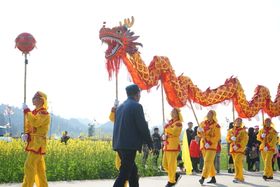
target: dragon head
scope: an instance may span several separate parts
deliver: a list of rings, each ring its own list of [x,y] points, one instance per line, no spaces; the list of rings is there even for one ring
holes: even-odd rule
[[[121,57],[126,55],[126,53],[127,53],[131,55],[138,51],[138,47],[136,46],[142,46],[142,44],[134,41],[137,40],[139,36],[134,36],[134,32],[132,32],[128,29],[133,26],[134,20],[133,16],[130,21],[130,19],[124,19],[123,25],[120,21],[120,26],[115,27],[111,28],[106,28],[105,26],[106,22],[105,21],[103,26],[100,30],[99,35],[100,40],[108,45],[108,47],[105,53],[105,56],[107,60],[113,60]]]

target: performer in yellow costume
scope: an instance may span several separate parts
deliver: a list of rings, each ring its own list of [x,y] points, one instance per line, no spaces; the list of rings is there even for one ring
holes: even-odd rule
[[[257,136],[257,141],[258,139],[261,143],[259,149],[261,151],[261,155],[263,160],[264,166],[264,171],[263,178],[264,180],[273,179],[272,159],[273,155],[275,152],[275,150],[277,142],[277,134],[276,130],[272,127],[272,123],[270,118],[266,118],[264,122],[264,126],[259,132]]]
[[[243,169],[243,163],[244,155],[247,143],[248,143],[248,132],[247,134],[246,129],[242,124],[242,120],[241,118],[237,118],[234,122],[234,127],[228,131],[228,133],[226,139],[229,144],[230,142],[230,152],[232,155],[234,163],[235,171],[235,176],[233,182],[235,183],[244,182]]]
[[[164,133],[163,138],[164,142],[163,153],[163,158],[162,162],[163,168],[167,171],[168,175],[168,182],[166,186],[167,187],[175,186],[175,185],[181,177],[179,173],[176,173],[177,165],[177,157],[180,151],[180,136],[182,129],[182,123],[183,119],[180,112],[180,109],[174,108],[172,109],[171,115],[172,119],[164,126]]]
[[[35,109],[31,112],[27,105],[23,104],[24,113],[25,117],[25,130],[26,134],[25,134],[23,139],[26,139],[27,143],[26,149],[24,149],[28,152],[24,167],[24,178],[23,182],[22,187],[33,187],[34,182],[36,178],[36,185],[40,187],[46,187],[48,186],[46,174],[46,170],[44,156],[46,154],[47,136],[50,124],[50,115],[47,111],[47,96],[42,92],[38,91],[34,96],[32,100]]]
[[[197,130],[197,135],[201,138],[200,145],[200,149],[201,149],[204,161],[203,171],[202,172],[202,176],[199,182],[202,185],[207,177],[211,177],[211,179],[208,183],[216,183],[216,179],[215,177],[216,173],[214,165],[214,161],[216,153],[217,145],[221,138],[221,132],[220,127],[217,121],[216,114],[215,110],[210,110],[207,115],[205,120],[200,124]]]
[[[115,119],[115,114],[117,107],[119,103],[118,100],[115,100],[114,106],[112,107],[109,117],[110,121],[114,123]],[[115,165],[117,169],[118,171],[121,165],[121,160],[117,152],[116,153],[115,161]],[[124,187],[128,187],[128,181],[126,181]]]

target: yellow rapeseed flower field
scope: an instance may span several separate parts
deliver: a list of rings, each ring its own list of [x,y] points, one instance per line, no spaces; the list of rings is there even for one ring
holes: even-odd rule
[[[118,172],[115,167],[115,153],[112,149],[112,145],[111,141],[95,141],[88,139],[81,140],[79,139],[70,139],[66,145],[58,140],[48,140],[47,153],[45,158],[47,170],[47,176],[49,181],[72,180],[95,179],[106,179],[115,178]],[[0,141],[0,183],[15,182],[21,182],[23,178],[23,168],[26,157],[26,152],[24,151],[25,143],[20,140],[13,139],[12,142],[8,142]],[[160,173],[152,167],[152,161],[151,157],[147,160],[148,167],[144,168],[141,164],[141,154],[138,154],[136,159],[140,175],[143,176],[159,175]]]

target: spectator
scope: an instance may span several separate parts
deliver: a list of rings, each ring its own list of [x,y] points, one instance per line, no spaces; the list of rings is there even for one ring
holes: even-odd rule
[[[148,158],[149,152],[149,148],[147,144],[143,144],[142,149],[143,154],[142,161],[142,165],[146,168],[147,167],[146,164]]]
[[[146,122],[142,105],[139,102],[141,95],[140,88],[135,84],[126,87],[127,100],[123,102],[119,107],[118,105],[115,115],[115,120],[113,134],[113,149],[118,152],[120,159],[120,168],[118,176],[114,183],[113,187],[123,187],[126,181],[129,180],[129,186],[138,187],[139,183],[138,170],[135,161],[136,156],[136,152],[141,150],[143,142],[147,143],[149,148],[152,149],[152,141],[149,130],[147,122]]]
[[[187,127],[186,131],[188,142],[189,147],[191,142],[191,141],[194,137],[194,130],[192,129],[193,125],[193,123],[192,122],[188,122],[188,129]]]
[[[259,155],[257,154],[259,154],[256,146],[252,146],[249,150],[248,153],[248,157],[249,161],[248,166],[248,171],[256,171],[256,167],[254,170],[253,167],[258,159]]]
[[[159,129],[157,127],[155,128],[154,129],[154,133],[152,134],[153,148],[154,163],[157,168],[158,162],[158,160],[162,144],[161,146],[161,137],[159,133]]]
[[[199,169],[198,171],[198,166],[200,158],[200,149],[199,144],[200,138],[197,136],[195,136],[195,139],[192,139],[190,145],[190,155],[192,163],[193,171],[197,173],[200,173]]]
[[[70,136],[68,136],[68,132],[66,131],[65,131],[62,136],[61,139],[61,143],[65,143],[65,146],[70,138]]]
[[[246,159],[248,167],[248,171],[254,171],[253,168],[253,167],[255,164],[256,163],[258,154],[257,149],[257,144],[256,135],[254,131],[254,129],[255,128],[251,127],[248,130],[248,134],[249,138],[246,148]],[[257,154],[254,153],[256,152]],[[256,151],[255,149],[256,147]],[[255,150],[252,150],[253,149]]]
[[[256,139],[256,141],[255,145],[257,148],[258,156],[255,163],[255,167],[256,171],[260,171],[260,152],[259,147],[261,143],[261,142],[257,140],[257,137]],[[258,133],[259,131],[259,127],[257,124],[254,128],[255,137],[256,135],[256,138]]]

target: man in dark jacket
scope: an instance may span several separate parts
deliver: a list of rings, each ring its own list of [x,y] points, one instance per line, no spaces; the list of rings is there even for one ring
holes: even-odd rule
[[[157,166],[158,159],[162,145],[161,144],[161,137],[159,133],[159,129],[157,127],[155,128],[154,129],[154,133],[152,135],[153,147],[154,163],[157,168]]]
[[[190,147],[191,140],[194,139],[195,135],[194,134],[194,130],[192,129],[193,125],[193,123],[192,122],[188,122],[188,129],[187,127],[186,131],[188,142],[188,146]]]
[[[123,187],[127,179],[129,182],[129,186],[139,187],[138,178],[138,174],[137,167],[135,163],[135,159],[137,150],[141,151],[142,146],[144,143],[148,144],[149,149],[152,149],[152,141],[149,130],[148,125],[145,119],[143,109],[141,104],[139,104],[140,96],[140,88],[134,84],[126,87],[126,92],[128,97],[126,101],[117,108],[113,134],[113,149],[118,152],[119,156],[121,160],[121,164],[119,174],[115,182],[113,187]]]

